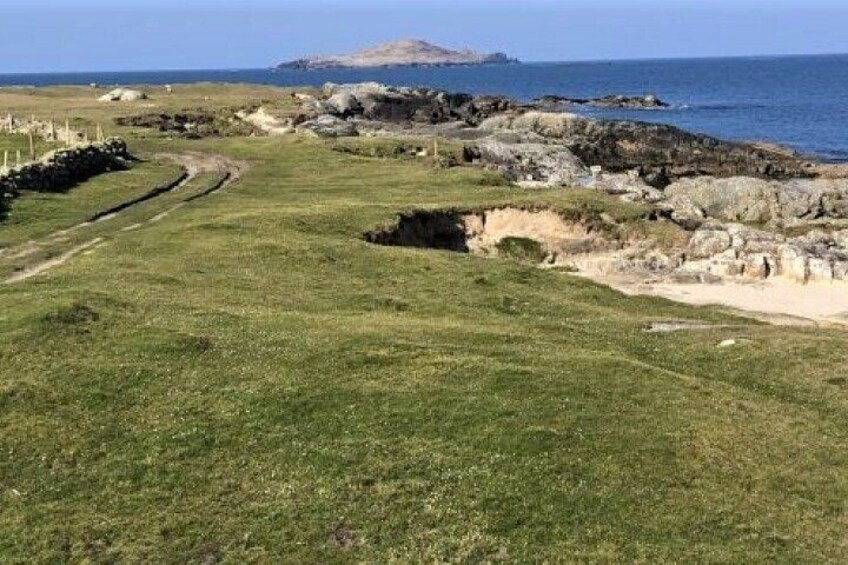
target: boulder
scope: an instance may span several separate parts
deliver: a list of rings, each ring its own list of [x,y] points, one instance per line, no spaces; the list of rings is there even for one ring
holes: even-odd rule
[[[516,182],[534,181],[549,186],[559,186],[575,184],[581,177],[586,177],[589,173],[585,165],[564,146],[535,143],[512,143],[498,141],[495,137],[478,141],[475,157],[484,164],[499,170],[509,179]]]
[[[772,272],[774,264],[774,260],[772,256],[766,253],[753,253],[744,256],[743,260],[744,268],[744,277],[759,280],[768,278]]]
[[[102,96],[98,100],[102,102],[116,102],[114,101],[129,102],[143,100],[147,98],[146,94],[140,91],[136,90],[121,88],[117,88]]]
[[[353,137],[359,135],[357,128],[354,124],[334,116],[328,115],[321,115],[314,119],[303,122],[297,127],[297,131],[311,134],[320,137],[330,138],[341,137]]]
[[[827,257],[810,257],[808,260],[808,281],[832,281],[834,277],[833,262]]]
[[[710,257],[723,252],[731,248],[732,239],[729,233],[725,229],[714,227],[709,227],[696,230],[690,238],[688,249],[690,256],[697,259]]]
[[[778,249],[778,264],[779,274],[784,277],[802,283],[806,283],[809,278],[809,259],[807,255],[803,250],[796,246],[791,244],[781,245]]]
[[[708,217],[735,222],[764,223],[772,219],[775,214],[774,210],[777,199],[777,188],[767,181],[748,177],[733,177],[721,179],[710,177],[682,179],[668,186],[664,191],[669,205],[674,209],[690,209],[693,204]]]
[[[345,117],[350,117],[362,113],[363,107],[355,96],[350,92],[338,92],[330,97],[327,101],[331,111],[335,115]]]

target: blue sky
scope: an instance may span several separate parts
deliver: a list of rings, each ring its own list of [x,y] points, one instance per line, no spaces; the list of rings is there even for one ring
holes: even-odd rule
[[[0,42],[0,73],[71,71],[233,68],[266,67],[280,61],[311,54],[345,52],[378,42],[407,37],[423,38],[452,47],[468,47],[483,51],[503,50],[526,61],[575,60],[848,52],[848,0],[324,0],[24,0],[3,7],[4,19]]]

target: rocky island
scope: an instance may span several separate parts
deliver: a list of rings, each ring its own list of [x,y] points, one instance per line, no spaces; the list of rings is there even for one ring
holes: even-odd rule
[[[460,66],[517,64],[519,60],[508,57],[505,53],[482,54],[469,50],[453,50],[435,45],[422,40],[409,39],[386,43],[365,49],[352,54],[342,55],[315,56],[282,63],[275,68],[279,70],[288,69],[314,70],[319,69],[346,68],[397,67]]]

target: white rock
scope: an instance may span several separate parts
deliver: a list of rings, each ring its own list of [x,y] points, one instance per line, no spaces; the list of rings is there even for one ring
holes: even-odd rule
[[[744,256],[744,273],[745,277],[753,279],[765,279],[769,277],[772,271],[773,260],[770,255],[763,253],[755,253]]]
[[[122,88],[118,88],[98,98],[98,100],[104,102],[112,102],[116,101],[129,102],[146,99],[148,97],[143,92],[136,90]]]
[[[808,261],[808,280],[815,281],[832,281],[834,277],[834,272],[832,263],[828,258],[811,257]]]
[[[721,342],[716,346],[720,348],[725,348],[735,346],[738,342],[734,339],[726,339]]]
[[[809,278],[809,259],[807,254],[799,248],[793,245],[786,244],[778,247],[778,272],[782,276],[801,283],[806,283]]]

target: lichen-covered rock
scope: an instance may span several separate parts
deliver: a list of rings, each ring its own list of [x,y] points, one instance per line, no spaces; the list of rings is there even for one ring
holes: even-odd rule
[[[353,137],[359,135],[356,126],[352,123],[331,115],[322,115],[314,119],[303,122],[298,126],[297,131],[311,134],[320,137],[328,138],[343,137]]]
[[[732,241],[730,234],[725,229],[710,227],[695,231],[690,238],[688,249],[691,257],[697,259],[710,257],[718,254],[730,249]]]
[[[689,133],[669,125],[622,121],[597,120],[571,114],[532,111],[497,115],[482,122],[479,127],[485,131],[521,131],[532,132],[557,141],[567,147],[588,166],[599,165],[609,171],[620,172],[639,168],[644,175],[661,174],[669,179],[707,175],[725,177],[742,175],[772,179],[782,179],[812,176],[808,163],[790,154],[750,144],[726,142],[706,135]]]
[[[505,143],[493,138],[478,141],[476,156],[484,164],[497,169],[509,179],[516,182],[535,181],[548,186],[559,186],[573,184],[580,178],[588,176],[589,172],[585,165],[563,146],[534,143]]]
[[[692,202],[709,217],[735,222],[765,223],[773,217],[772,204],[775,199],[775,189],[768,181],[747,177],[735,177],[720,179],[709,177],[683,179],[672,184],[665,189],[667,200],[672,209],[678,207],[678,202],[685,201],[685,208]]]

